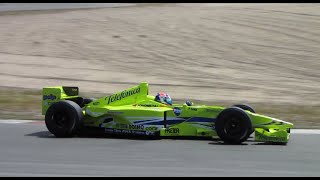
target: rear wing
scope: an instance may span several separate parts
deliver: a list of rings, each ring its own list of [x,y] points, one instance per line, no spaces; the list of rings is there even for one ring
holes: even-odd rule
[[[118,106],[123,105],[134,104],[137,102],[145,100],[153,96],[147,95],[149,94],[149,90],[148,83],[142,81],[139,85],[131,87],[127,89],[120,92],[115,93],[109,96],[108,96],[100,98],[91,103],[101,104],[99,105]],[[69,99],[73,99],[75,102],[77,98],[81,98],[79,96],[79,88],[77,87],[59,86],[55,86],[53,87],[46,87],[42,89],[42,115],[45,115],[47,111],[51,104],[55,102],[60,102],[58,101]]]
[[[146,100],[149,92],[148,85],[148,83],[144,82],[143,82],[139,84],[139,85],[131,87],[122,91],[118,92],[115,93],[108,96],[99,98],[100,99],[95,100],[95,103],[102,105],[113,106],[117,106],[133,104],[140,101]]]
[[[62,100],[67,99],[77,98],[79,94],[79,88],[77,87],[58,86],[57,86],[53,87],[46,87],[42,89],[42,115],[45,115],[46,113],[46,112],[52,103],[57,102]]]

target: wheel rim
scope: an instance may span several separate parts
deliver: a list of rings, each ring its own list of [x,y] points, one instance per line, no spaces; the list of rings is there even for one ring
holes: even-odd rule
[[[67,121],[68,117],[67,118],[66,112],[61,111],[57,111],[57,112],[53,114],[52,119],[55,124],[58,128],[63,128],[67,125]]]
[[[225,122],[224,130],[226,134],[227,134],[234,137],[235,136],[242,136],[243,132],[241,119],[236,117],[232,117],[228,118]]]

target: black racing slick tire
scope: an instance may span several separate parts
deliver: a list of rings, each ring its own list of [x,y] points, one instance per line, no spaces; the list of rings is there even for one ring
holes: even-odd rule
[[[249,138],[252,127],[252,125],[250,117],[241,108],[237,107],[229,107],[231,108],[227,108],[220,112],[215,123],[215,129],[217,133],[221,140],[228,144],[240,144],[245,141]]]
[[[57,137],[71,137],[75,135],[83,121],[83,115],[81,107],[76,103],[72,101],[68,100],[63,100],[65,101],[60,101],[51,105],[47,111],[45,115],[45,122],[46,126],[49,131],[50,132]]]
[[[245,104],[236,104],[232,106],[234,107],[238,107],[244,110],[247,110],[253,113],[255,113],[255,110],[253,109],[254,108],[249,105]]]
[[[244,110],[247,110],[253,113],[256,113],[253,107],[247,104],[236,104],[232,106],[234,107],[238,107]],[[250,134],[251,135],[254,131],[254,129],[251,129]]]

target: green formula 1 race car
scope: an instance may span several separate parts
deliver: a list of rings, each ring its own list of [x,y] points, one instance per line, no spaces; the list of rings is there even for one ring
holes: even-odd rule
[[[51,87],[45,87],[42,91],[43,98],[42,103],[42,114],[45,115],[45,122],[46,126],[51,133],[57,137],[71,137],[79,133],[83,129],[94,129],[109,134],[119,134],[129,136],[137,135],[163,137],[203,137],[217,139],[229,144],[240,144],[245,141],[254,133],[254,141],[265,142],[273,142],[283,144],[288,142],[293,124],[282,120],[255,113],[252,107],[243,104],[235,105],[228,107],[199,105],[195,105],[188,101],[183,104],[172,104],[171,99],[168,95],[161,93],[156,96],[149,95],[149,86],[147,82],[143,82],[138,85],[117,93],[97,99],[79,97],[79,87],[67,87],[63,86]]]

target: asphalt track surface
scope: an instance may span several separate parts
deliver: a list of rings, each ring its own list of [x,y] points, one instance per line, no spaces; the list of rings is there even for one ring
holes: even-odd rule
[[[286,145],[273,145],[249,141],[241,145],[225,145],[218,141],[206,140],[180,140],[164,139],[156,140],[90,137],[56,138],[48,132],[43,122],[37,122],[21,123],[13,121],[0,121],[0,176],[122,176],[126,177],[141,176],[158,176],[162,177],[167,176],[269,176],[320,176],[319,140],[320,134],[317,130],[307,132],[302,130],[293,130],[290,142]]]
[[[43,123],[15,123],[11,120],[6,123],[0,123],[0,176],[123,176],[127,177],[140,176],[226,176],[320,176],[320,158],[318,154],[320,149],[319,139],[320,135],[317,131],[293,131],[290,141],[287,145],[273,145],[249,141],[241,145],[226,145],[218,141],[198,140],[177,140],[163,139],[159,140],[104,138],[89,137],[83,138],[76,137],[64,139],[56,138],[50,134]],[[57,9],[110,7],[118,7],[117,3],[56,3],[52,4],[44,3],[19,3],[19,5],[8,3],[0,3],[0,11],[34,10]]]
[[[63,9],[74,9],[93,8],[97,8],[112,7],[116,7],[131,6],[136,4],[124,3],[0,3],[0,12],[11,11],[31,10],[51,10],[56,9],[54,10]]]

